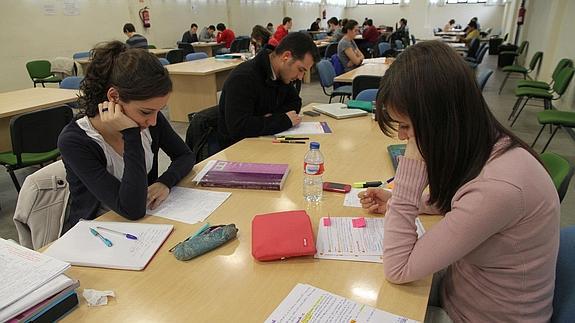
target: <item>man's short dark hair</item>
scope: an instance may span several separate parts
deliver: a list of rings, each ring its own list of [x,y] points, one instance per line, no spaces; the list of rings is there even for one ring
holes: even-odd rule
[[[209,27],[208,25],[208,30],[210,30],[215,31],[216,29],[214,25],[210,25]]]
[[[328,21],[327,23],[330,24],[334,25],[338,25],[339,23],[339,19],[338,21],[337,17],[331,17]]]
[[[268,27],[271,26],[273,27],[273,23],[269,22],[267,25]]]
[[[216,27],[217,30],[219,31],[223,31],[227,28],[226,27],[223,23],[218,23]]]
[[[449,24],[455,24],[455,20],[453,19],[452,18],[449,22]]]
[[[123,27],[123,32],[126,33],[131,32],[135,32],[135,26],[131,23],[126,23]]]
[[[321,22],[321,18],[317,18],[316,21],[317,22]]]
[[[400,22],[401,21],[404,25],[407,25],[407,20],[405,18],[401,18]]]
[[[470,21],[468,25],[468,26],[473,28],[476,29],[477,29],[477,25],[476,21]]]
[[[196,23],[192,23],[190,28],[195,28],[193,27],[198,28],[198,25]]]
[[[373,26],[373,20],[372,19],[368,19],[366,22],[367,25],[369,26]]]
[[[282,39],[274,51],[276,55],[280,55],[287,51],[291,51],[292,57],[296,60],[303,60],[306,54],[308,53],[312,55],[314,63],[320,62],[320,57],[318,49],[316,45],[311,38],[307,33],[296,32],[294,33],[290,33]]]
[[[282,21],[282,24],[285,25],[293,20],[292,19],[291,17],[284,17]]]

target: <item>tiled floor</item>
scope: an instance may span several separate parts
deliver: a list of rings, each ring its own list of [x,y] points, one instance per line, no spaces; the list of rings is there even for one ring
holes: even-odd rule
[[[496,117],[505,125],[509,124],[506,120],[508,115],[515,100],[513,93],[514,81],[509,81],[501,95],[496,94],[504,73],[497,71],[488,82],[484,90],[485,98]],[[12,219],[17,199],[17,193],[7,173],[0,173],[0,203],[1,207],[0,214],[0,237],[17,240],[17,234]],[[512,130],[522,139],[528,143],[532,142],[537,132],[540,128],[536,120],[535,114],[542,109],[533,107],[527,107]],[[564,131],[559,131],[548,150],[563,155],[575,164],[575,142]],[[571,184],[561,206],[561,226],[575,225],[575,205],[574,180]],[[312,83],[303,85],[301,94],[304,104],[312,102],[327,102],[327,98],[323,93],[317,79],[313,79]],[[487,56],[481,68],[489,68],[496,69],[496,56]],[[180,123],[172,123],[175,130],[184,138],[188,124]],[[165,169],[169,162],[168,156],[162,155],[160,159],[160,170]],[[545,132],[535,150],[540,151],[549,133]],[[24,177],[32,170],[22,170],[17,173],[22,183]]]

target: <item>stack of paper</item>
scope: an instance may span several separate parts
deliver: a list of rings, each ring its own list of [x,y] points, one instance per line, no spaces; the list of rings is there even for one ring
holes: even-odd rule
[[[74,289],[78,287],[78,283],[65,276],[64,273],[71,265],[43,254],[23,247],[11,241],[0,239],[0,276],[2,280],[0,287],[0,321],[3,322],[9,319],[14,319],[20,314],[36,307],[43,310],[49,310],[51,304],[46,304],[42,308],[37,305],[63,293],[76,295]]]
[[[280,136],[301,135],[307,135],[320,134],[333,133],[327,122],[302,122],[297,125],[285,131],[275,134],[275,136]]]
[[[316,246],[317,252],[314,258],[355,261],[372,262],[383,262],[383,250],[384,218],[360,218],[362,225],[357,225],[357,218],[347,217],[331,217],[327,218],[321,218],[318,227],[318,232],[316,242]],[[418,237],[421,237],[425,231],[422,224],[417,217],[416,222]]]
[[[348,322],[367,323],[371,322],[376,323],[416,323],[416,321],[374,308],[366,305],[360,304],[345,298],[307,284],[297,284],[294,288],[282,302],[267,319],[265,323],[277,323],[300,322],[315,323]]]

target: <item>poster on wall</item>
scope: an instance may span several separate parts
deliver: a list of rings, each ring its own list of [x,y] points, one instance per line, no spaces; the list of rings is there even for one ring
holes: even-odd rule
[[[43,7],[43,12],[45,16],[51,16],[56,15],[57,11],[56,10],[56,5],[53,1],[49,1],[44,3],[42,9]]]
[[[79,4],[78,0],[64,0],[63,7],[63,12],[65,16],[75,16],[80,15],[80,11]]]

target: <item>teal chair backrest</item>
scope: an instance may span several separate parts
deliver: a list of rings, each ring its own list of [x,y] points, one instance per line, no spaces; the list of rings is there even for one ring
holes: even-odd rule
[[[529,46],[529,42],[527,41],[523,41],[517,51],[517,52],[519,55],[523,54],[528,47]]]
[[[551,152],[547,152],[540,155],[540,157],[548,171],[551,177],[558,194],[561,202],[567,191],[569,184],[574,172],[574,168],[566,159],[559,155]]]
[[[553,85],[553,89],[557,94],[561,96],[566,90],[568,87],[572,79],[573,75],[575,71],[572,67],[566,67],[561,70],[561,71],[558,76]]]
[[[541,62],[543,57],[543,52],[539,51],[535,53],[532,58],[529,65],[529,70],[533,71],[536,70],[538,65],[540,65]]]
[[[555,80],[563,68],[568,67],[573,67],[573,62],[572,60],[567,58],[564,58],[560,60],[556,66],[552,74],[552,79]]]
[[[38,60],[34,61],[31,61],[26,64],[26,67],[30,76],[32,79],[37,78],[44,78],[48,77],[52,75],[51,70],[51,64],[49,61],[45,60]]]

